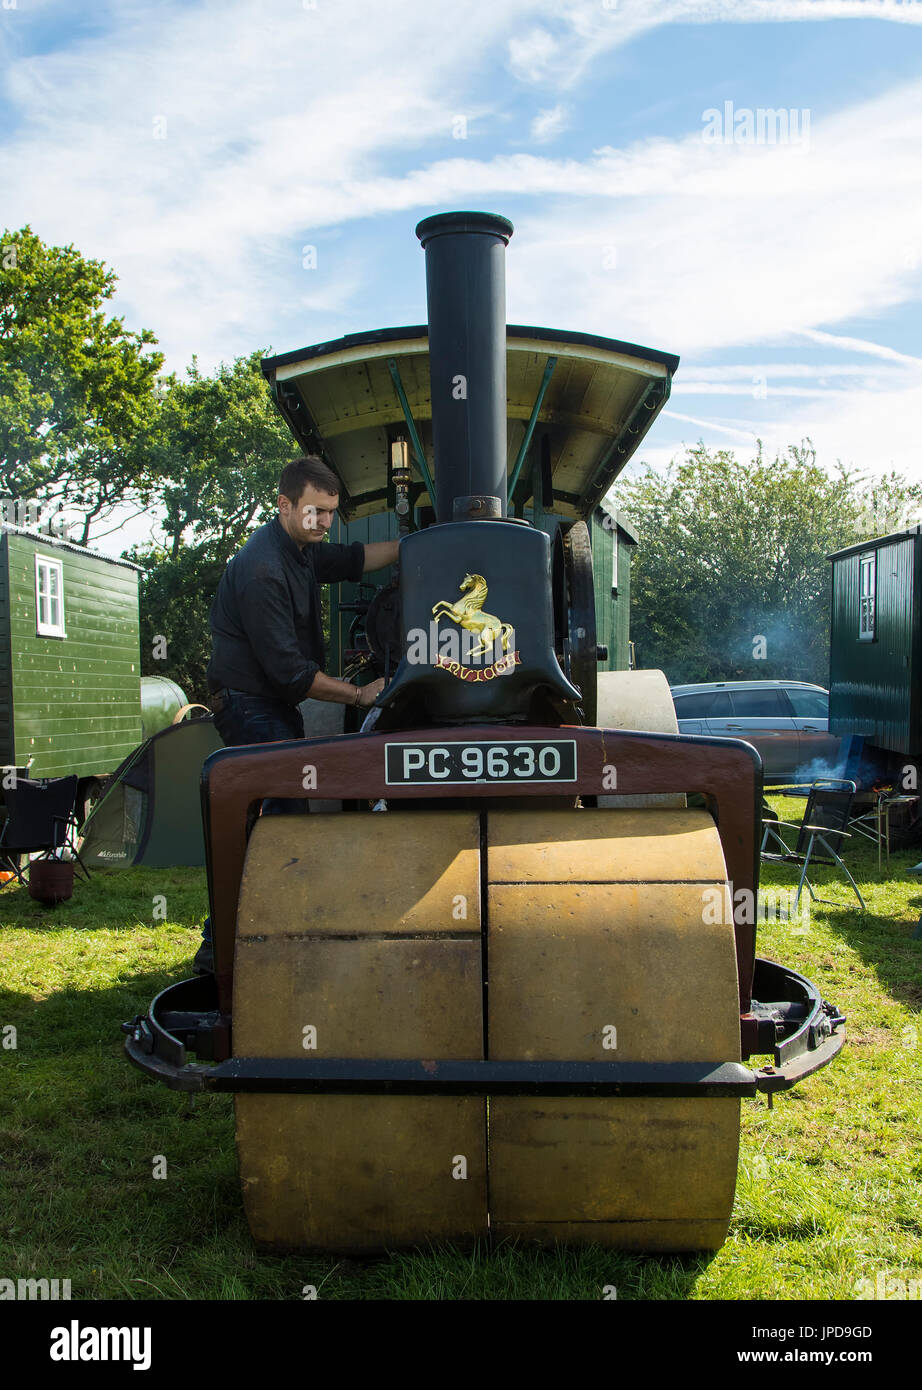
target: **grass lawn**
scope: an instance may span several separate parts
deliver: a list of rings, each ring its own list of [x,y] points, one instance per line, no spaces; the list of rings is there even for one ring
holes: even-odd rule
[[[206,905],[204,870],[104,870],[77,884],[72,902],[45,909],[17,885],[0,890],[0,1031],[0,1040],[18,1045],[0,1047],[0,1278],[70,1278],[73,1299],[299,1299],[306,1284],[328,1299],[600,1299],[604,1285],[616,1285],[618,1299],[854,1299],[874,1277],[922,1284],[922,940],[911,939],[922,905],[922,887],[904,873],[922,852],[895,853],[880,875],[874,846],[860,840],[847,856],[870,909],[863,914],[844,883],[819,870],[815,879],[842,907],[814,906],[807,931],[785,921],[761,930],[758,952],[799,969],[848,1015],[848,1043],[837,1061],[767,1107],[764,1096],[745,1100],[737,1198],[729,1240],[713,1257],[626,1256],[596,1248],[544,1252],[510,1245],[467,1253],[444,1249],[361,1262],[307,1257],[269,1257],[253,1252],[237,1182],[232,1099],[222,1094],[188,1099],[145,1078],[124,1059],[119,1028],[168,983],[188,975]],[[793,869],[765,867],[765,885],[790,885]],[[798,820],[802,803],[777,800],[780,815]],[[167,1180],[151,1176],[156,1155],[167,1158]]]

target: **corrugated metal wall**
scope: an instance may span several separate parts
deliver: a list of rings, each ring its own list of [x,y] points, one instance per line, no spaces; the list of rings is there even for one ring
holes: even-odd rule
[[[839,557],[832,560],[832,620],[830,654],[830,732],[840,735],[852,734],[864,736],[880,747],[908,754],[922,749],[922,732],[918,727],[918,709],[913,707],[913,686],[918,699],[918,631],[919,621],[918,538],[909,535]],[[861,554],[876,549],[875,641],[859,641],[859,571]]]
[[[630,620],[630,558],[633,547],[621,531],[611,525],[612,520],[597,507],[593,512],[590,526],[598,645],[608,647],[608,660],[599,663],[599,670],[628,670],[630,665],[629,642]],[[613,574],[617,563],[617,575]]]
[[[12,754],[19,765],[34,755],[31,775],[41,777],[111,771],[141,740],[138,572],[97,557],[47,545],[36,539],[7,531],[4,540],[9,563],[2,568],[9,585],[10,601],[0,606],[9,616],[11,640],[10,669],[16,744]],[[35,552],[62,562],[65,638],[36,636]]]

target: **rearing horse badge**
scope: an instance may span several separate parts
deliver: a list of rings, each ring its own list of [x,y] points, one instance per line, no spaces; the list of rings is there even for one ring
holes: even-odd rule
[[[462,596],[455,604],[445,600],[437,602],[431,609],[436,625],[442,617],[448,616],[462,629],[479,634],[480,639],[470,650],[468,655],[472,658],[482,654],[499,643],[503,655],[493,666],[482,668],[463,666],[458,662],[446,660],[442,655],[436,656],[433,664],[447,670],[460,679],[476,682],[487,680],[511,670],[520,662],[519,652],[507,650],[514,634],[513,626],[493,615],[482,611],[488,592],[488,587],[483,575],[466,574],[458,587]]]

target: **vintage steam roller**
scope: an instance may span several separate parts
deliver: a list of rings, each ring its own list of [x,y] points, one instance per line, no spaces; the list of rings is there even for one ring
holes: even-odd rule
[[[172,985],[126,1028],[130,1059],[173,1088],[234,1091],[242,1193],[253,1237],[262,1247],[356,1253],[494,1235],[652,1251],[715,1250],[725,1239],[734,1198],[741,1097],[784,1089],[831,1060],[845,1041],[841,1017],[804,977],[754,955],[762,767],[754,748],[734,739],[679,736],[666,680],[660,672],[599,672],[587,519],[666,401],[676,357],[609,339],[505,325],[504,259],[513,226],[497,215],[462,212],[429,217],[416,229],[426,253],[429,328],[378,330],[271,359],[264,370],[297,440],[337,468],[346,521],[392,509],[401,534],[398,580],[380,589],[364,618],[368,670],[389,680],[361,729],[216,752],[205,764],[202,793],[217,974]],[[268,797],[310,797],[322,813],[258,817],[247,838],[247,809]]]

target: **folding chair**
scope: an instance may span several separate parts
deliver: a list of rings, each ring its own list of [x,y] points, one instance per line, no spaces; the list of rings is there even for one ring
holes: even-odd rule
[[[73,775],[68,777],[42,780],[17,779],[16,784],[3,790],[8,817],[0,833],[0,854],[21,883],[26,883],[18,861],[21,855],[36,853],[38,858],[57,857],[58,851],[65,847],[71,850],[88,881],[90,876],[79,854],[75,838],[76,827],[74,817],[79,777]]]
[[[839,906],[843,904],[820,898],[815,893],[808,877],[810,863],[828,866],[838,865],[850,883],[863,910],[867,907],[853,878],[838,852],[844,838],[852,838],[847,830],[856,784],[840,778],[810,784],[802,825],[779,821],[762,821],[764,829],[760,855],[763,862],[792,863],[802,867],[794,907],[795,913],[805,882],[812,900]],[[776,829],[782,826],[799,830],[795,846],[792,851]],[[765,847],[770,838],[781,846],[782,853],[768,852]],[[817,843],[822,852],[815,852]]]

